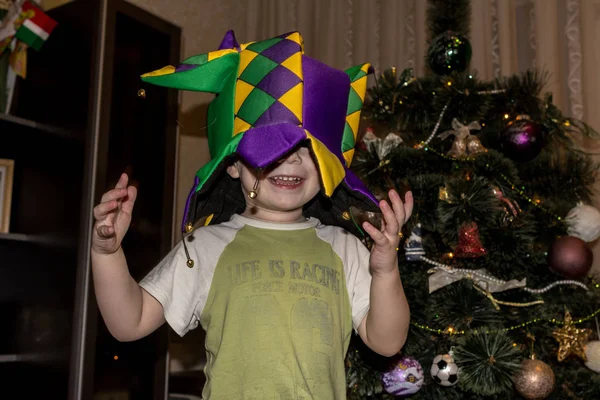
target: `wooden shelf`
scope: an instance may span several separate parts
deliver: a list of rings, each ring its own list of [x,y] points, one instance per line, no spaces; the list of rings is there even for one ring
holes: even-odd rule
[[[65,358],[65,355],[58,353],[26,353],[22,354],[0,354],[0,363],[20,363],[41,362],[54,361],[59,360]]]
[[[34,121],[19,117],[7,114],[0,113],[0,124],[2,120],[3,121],[16,125],[32,129],[56,136],[77,141],[81,141],[81,136],[74,132],[51,125],[39,123]]]
[[[71,239],[57,236],[53,236],[49,234],[43,234],[38,235],[34,234],[8,233],[0,233],[0,241],[13,241],[18,242],[29,243],[46,246],[52,247],[65,248],[71,248],[76,247],[77,244],[75,239]]]

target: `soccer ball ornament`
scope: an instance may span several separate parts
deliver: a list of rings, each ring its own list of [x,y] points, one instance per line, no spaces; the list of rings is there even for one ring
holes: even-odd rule
[[[451,387],[458,383],[459,370],[453,356],[449,354],[441,354],[434,357],[430,372],[431,376],[436,383],[445,387]]]
[[[386,372],[382,376],[382,380],[385,391],[396,396],[406,396],[414,394],[418,392],[423,384],[424,378],[424,373],[420,364],[416,359],[407,356],[400,359]]]

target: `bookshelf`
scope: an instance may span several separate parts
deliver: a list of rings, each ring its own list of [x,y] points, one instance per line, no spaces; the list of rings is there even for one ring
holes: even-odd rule
[[[98,313],[91,280],[89,257],[93,207],[123,171],[128,171],[138,186],[139,195],[131,228],[123,244],[134,278],[141,278],[172,247],[173,205],[176,152],[177,91],[165,88],[145,87],[147,98],[137,97],[140,74],[180,60],[181,29],[123,0],[80,0],[52,9],[47,13],[59,23],[40,52],[29,49],[27,79],[18,81],[10,114],[0,114],[0,159],[14,160],[14,169],[9,232],[0,233],[0,319],[8,322],[0,332],[0,375],[4,384],[0,392],[0,398],[49,398],[76,400],[90,399],[102,393],[114,392],[127,393],[128,400],[163,399],[166,385],[166,352],[168,329],[164,328],[135,343],[118,343],[107,331]]]

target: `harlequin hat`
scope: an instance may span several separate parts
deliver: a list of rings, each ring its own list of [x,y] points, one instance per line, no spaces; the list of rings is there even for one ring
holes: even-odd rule
[[[189,232],[200,218],[208,217],[207,223],[218,223],[229,219],[233,213],[242,212],[245,207],[245,200],[238,183],[223,172],[234,159],[241,157],[251,168],[265,169],[303,143],[307,143],[315,161],[320,178],[322,195],[305,206],[305,214],[319,218],[323,223],[337,225],[355,231],[348,211],[351,206],[377,212],[377,200],[349,168],[353,157],[359,122],[367,84],[367,75],[373,72],[369,64],[357,65],[345,71],[340,71],[305,55],[301,33],[292,32],[262,41],[238,44],[233,31],[228,31],[218,50],[188,58],[176,66],[168,66],[142,75],[142,80],[151,84],[184,90],[216,93],[216,97],[209,104],[207,133],[211,160],[197,172],[185,209],[182,230]]]

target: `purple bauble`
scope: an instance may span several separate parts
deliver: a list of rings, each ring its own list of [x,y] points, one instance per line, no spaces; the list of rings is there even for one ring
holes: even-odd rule
[[[541,151],[545,142],[545,134],[543,126],[527,119],[520,119],[513,122],[500,134],[499,141],[501,151],[508,157],[514,161],[523,162],[529,161],[535,158]]]
[[[423,370],[419,362],[415,359],[411,357],[403,357],[393,365],[393,367],[382,375],[382,379],[384,388],[390,394],[398,396],[406,396],[411,395],[419,391],[424,381],[424,375]]]
[[[559,273],[569,279],[583,279],[588,275],[593,263],[593,253],[586,243],[580,238],[572,236],[564,236],[556,239],[551,245],[548,251],[548,263],[551,269]]]

